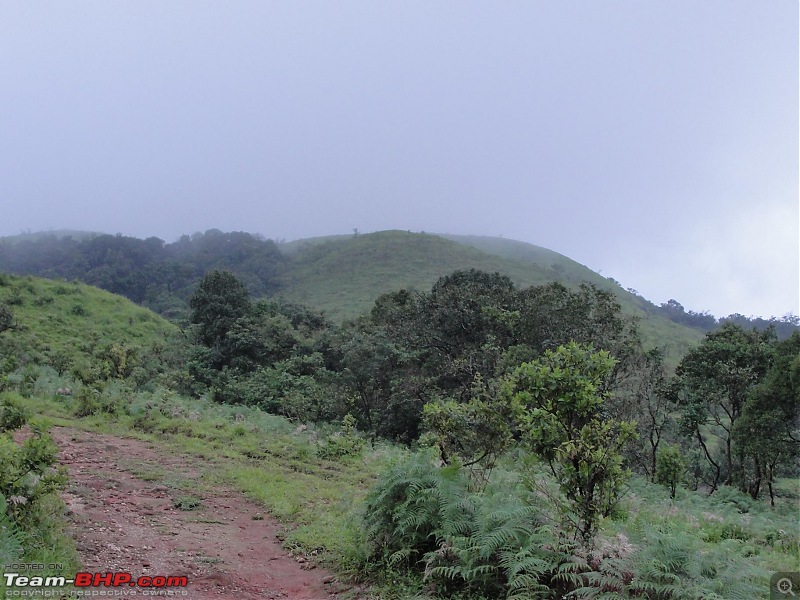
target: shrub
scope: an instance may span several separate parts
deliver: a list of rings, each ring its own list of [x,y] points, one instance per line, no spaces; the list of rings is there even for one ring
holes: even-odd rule
[[[119,397],[115,394],[113,390],[102,391],[98,389],[87,386],[83,386],[78,393],[76,397],[73,410],[73,414],[78,417],[84,417],[99,414],[115,415],[119,413],[121,408]]]
[[[0,432],[4,432],[14,430],[23,426],[27,421],[29,417],[28,411],[23,406],[22,399],[18,394],[10,392],[5,392],[0,395]]]
[[[327,459],[334,459],[349,456],[357,456],[361,454],[366,443],[366,440],[358,435],[355,428],[355,419],[350,413],[343,418],[341,431],[327,438],[323,444],[318,448],[318,456]]]
[[[14,325],[14,316],[12,311],[10,307],[6,304],[0,304],[0,332],[2,332],[11,329]]]
[[[670,498],[675,498],[677,486],[682,481],[686,467],[681,450],[678,446],[672,445],[668,445],[659,451],[656,462],[656,482],[666,486],[670,491]]]
[[[741,513],[749,513],[754,507],[759,505],[759,501],[752,499],[749,495],[745,494],[734,488],[729,486],[721,486],[718,490],[715,495],[717,501],[733,506]]]
[[[365,530],[371,549],[368,559],[377,559],[384,569],[406,569],[437,585],[437,592],[445,594],[465,592],[479,598],[559,598],[581,583],[580,573],[587,569],[586,561],[575,554],[578,545],[564,541],[559,532],[544,526],[534,500],[515,487],[488,487],[480,492],[470,493],[470,478],[466,470],[457,465],[437,468],[426,454],[418,453],[387,472],[368,495],[366,503]]]

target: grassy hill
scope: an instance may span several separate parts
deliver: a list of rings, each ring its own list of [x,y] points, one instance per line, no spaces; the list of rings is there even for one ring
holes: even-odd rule
[[[376,233],[347,236],[333,236],[296,241],[280,247],[290,260],[290,267],[283,276],[281,295],[293,301],[305,303],[321,309],[334,319],[352,318],[369,310],[378,295],[403,288],[421,290],[428,289],[439,277],[460,269],[473,268],[506,274],[519,286],[524,287],[557,281],[572,287],[588,282],[616,294],[625,312],[641,319],[640,327],[648,345],[665,347],[671,357],[679,356],[702,339],[703,332],[669,321],[666,317],[647,311],[649,303],[582,265],[558,253],[526,243],[498,238],[425,234],[396,231],[385,231]]]
[[[29,276],[16,276],[0,274],[0,305],[8,308],[12,315],[12,328],[0,334],[0,359],[17,361],[19,367],[28,364],[50,365],[60,373],[89,376],[83,369],[108,362],[108,368],[130,370],[143,367],[152,355],[164,349],[167,339],[178,334],[178,328],[167,320],[123,297],[80,283],[48,280]],[[14,370],[6,365],[4,371]]]

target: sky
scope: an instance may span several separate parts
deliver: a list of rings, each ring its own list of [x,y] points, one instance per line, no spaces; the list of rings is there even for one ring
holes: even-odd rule
[[[0,236],[54,229],[90,230],[175,241],[182,234],[212,229],[258,233],[277,240],[386,229],[501,236],[551,248],[633,289],[656,304],[675,298],[688,309],[724,316],[733,313],[766,317],[800,313],[798,1],[794,0],[534,0],[523,2],[425,1],[189,1],[49,2],[0,0]]]

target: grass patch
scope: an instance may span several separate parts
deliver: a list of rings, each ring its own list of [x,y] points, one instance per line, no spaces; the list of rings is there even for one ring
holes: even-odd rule
[[[183,511],[191,511],[199,509],[202,505],[202,501],[198,498],[191,496],[186,496],[178,498],[174,500],[172,505],[175,509]]]

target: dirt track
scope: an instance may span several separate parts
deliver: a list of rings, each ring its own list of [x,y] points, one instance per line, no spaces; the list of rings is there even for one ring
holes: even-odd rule
[[[70,483],[64,495],[69,511],[72,532],[87,572],[127,571],[135,579],[140,576],[188,576],[187,598],[204,600],[213,598],[311,600],[338,598],[335,589],[342,589],[331,574],[303,559],[291,557],[277,539],[281,526],[264,513],[264,509],[234,492],[204,481],[202,467],[188,457],[159,451],[143,441],[84,432],[65,428],[53,428],[51,432],[60,449],[60,461],[69,469]]]

